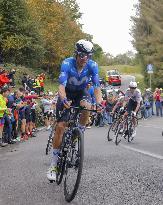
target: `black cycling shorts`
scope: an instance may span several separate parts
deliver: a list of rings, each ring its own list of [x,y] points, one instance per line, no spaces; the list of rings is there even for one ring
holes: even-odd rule
[[[32,121],[31,116],[31,110],[30,106],[27,106],[25,110],[25,118],[27,123],[31,122]]]
[[[78,91],[73,92],[69,90],[66,87],[65,91],[66,89],[66,95],[68,100],[72,101],[72,106],[80,106],[80,102],[81,100],[85,100],[91,103],[92,99],[91,100],[91,96],[86,89],[85,89]],[[56,118],[58,122],[67,122],[69,119],[69,110],[64,111],[64,114],[61,114],[63,110],[64,107],[62,102],[60,98],[59,97],[56,105]]]
[[[130,99],[127,106],[127,111],[130,115],[133,110],[134,112],[137,106],[137,102],[131,99]]]
[[[34,124],[36,121],[36,113],[35,109],[31,109],[31,120]]]

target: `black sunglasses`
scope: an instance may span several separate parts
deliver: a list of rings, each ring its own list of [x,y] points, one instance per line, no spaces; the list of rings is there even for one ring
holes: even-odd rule
[[[90,54],[82,52],[77,52],[77,56],[78,54],[79,58],[83,58],[88,57],[86,58],[91,58],[92,54]]]

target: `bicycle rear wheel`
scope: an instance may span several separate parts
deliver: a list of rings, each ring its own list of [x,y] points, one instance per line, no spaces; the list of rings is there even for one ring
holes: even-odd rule
[[[128,127],[128,142],[132,142],[134,138],[133,136],[132,136],[135,129],[135,128],[132,122],[129,122]]]
[[[46,148],[46,155],[48,155],[52,147],[52,143],[54,134],[54,130],[53,128],[49,136]]]
[[[65,174],[66,174],[64,182],[64,191],[65,199],[67,202],[71,202],[74,198],[76,194],[79,187],[80,182],[81,178],[83,165],[84,155],[84,137],[82,132],[78,129],[76,129],[71,137],[71,143],[68,149],[65,165]]]
[[[135,124],[134,125],[133,120],[129,121],[128,126],[128,142],[132,142],[134,138],[133,134],[135,130],[136,126],[137,128],[138,123],[138,120],[135,116],[134,119]]]

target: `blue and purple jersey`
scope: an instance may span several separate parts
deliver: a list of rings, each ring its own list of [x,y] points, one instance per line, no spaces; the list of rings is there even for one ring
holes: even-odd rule
[[[80,73],[79,70],[78,72],[76,65],[76,59],[73,57],[71,57],[66,59],[62,62],[60,75],[59,78],[59,83],[65,86],[68,90],[75,91],[79,91],[85,89],[87,85],[91,78],[94,88],[100,87],[98,70],[98,66],[97,63],[90,59],[88,61],[85,66]]]

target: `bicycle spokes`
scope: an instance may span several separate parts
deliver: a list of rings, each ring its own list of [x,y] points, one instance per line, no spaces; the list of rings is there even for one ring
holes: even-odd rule
[[[82,170],[83,164],[84,150],[83,143],[83,136],[81,133],[81,137],[79,133],[79,136],[77,136],[73,137],[71,145],[68,149],[66,160],[65,173],[66,174],[64,184],[64,192],[66,200],[66,201],[70,201],[74,198],[78,188],[80,182]]]

